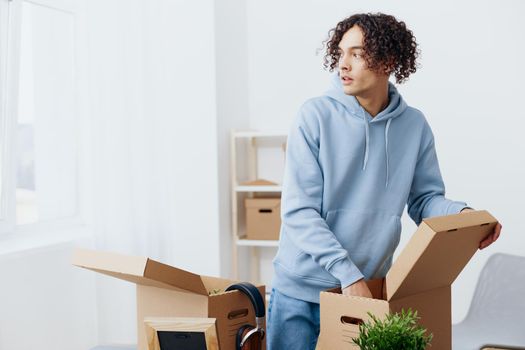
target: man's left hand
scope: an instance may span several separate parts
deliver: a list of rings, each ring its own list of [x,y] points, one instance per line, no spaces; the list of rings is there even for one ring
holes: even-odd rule
[[[479,249],[481,250],[487,247],[496,241],[499,237],[501,232],[502,226],[499,222],[498,222],[494,229],[494,231],[488,235],[480,242]],[[460,212],[463,213],[471,211],[475,211],[474,210],[469,208],[465,208]]]

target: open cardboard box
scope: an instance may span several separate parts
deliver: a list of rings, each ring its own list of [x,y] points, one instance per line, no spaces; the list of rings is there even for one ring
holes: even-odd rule
[[[187,271],[170,266],[145,257],[130,256],[84,249],[77,249],[73,256],[73,264],[94,271],[131,282],[136,284],[137,302],[137,324],[138,350],[147,350],[147,343],[144,319],[154,317],[192,317],[215,318],[216,322],[219,345],[221,349],[235,349],[235,341],[237,330],[241,325],[248,324],[255,326],[255,318],[254,309],[249,299],[239,291],[223,292],[227,287],[236,281],[194,274]],[[258,286],[259,291],[265,296],[265,286]],[[264,343],[262,349],[266,349]],[[221,291],[215,294],[217,290]]]
[[[420,325],[427,329],[427,333],[434,333],[430,348],[438,350],[450,350],[452,345],[451,334],[451,285],[456,278],[477,250],[481,241],[494,230],[497,220],[486,211],[475,211],[460,214],[424,219],[388,272],[385,278],[367,281],[374,298],[368,298],[342,295],[340,289],[329,290],[321,293],[320,298],[321,328],[317,349],[325,350],[342,349],[358,349],[351,339],[359,336],[359,323],[369,321],[368,311],[382,320],[389,313],[399,312],[403,309],[417,310]]]

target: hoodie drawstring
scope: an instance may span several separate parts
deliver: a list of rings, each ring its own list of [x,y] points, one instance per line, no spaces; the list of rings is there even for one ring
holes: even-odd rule
[[[385,128],[385,145],[386,167],[386,177],[385,188],[388,187],[389,173],[389,164],[388,141],[388,136],[390,124],[392,119],[391,118],[387,120]],[[369,124],[368,120],[363,113],[363,119],[365,123],[365,151],[363,163],[363,170],[365,170],[368,161],[369,149]]]
[[[365,170],[367,165],[369,149],[369,124],[367,119],[365,115],[363,113],[363,117],[365,124],[365,152],[363,164],[363,170]]]
[[[389,162],[388,143],[388,135],[390,124],[392,119],[388,119],[386,124],[385,131],[385,143],[386,163],[386,179],[385,188],[388,187],[389,173]]]
[[[388,141],[389,128],[392,120],[403,114],[407,108],[406,102],[402,98],[394,84],[390,82],[388,84],[388,91],[389,103],[386,109],[382,111],[380,116],[374,119],[364,110],[355,96],[348,95],[344,92],[339,72],[335,71],[331,77],[331,84],[325,95],[345,107],[346,111],[344,114],[351,118],[362,119],[365,125],[365,143],[364,158],[362,168],[365,172],[369,158],[370,137],[369,124],[386,121],[384,133],[385,143],[385,152],[386,164],[385,168],[386,174],[385,187],[388,187],[390,174],[389,164]],[[378,144],[381,140],[375,140]]]

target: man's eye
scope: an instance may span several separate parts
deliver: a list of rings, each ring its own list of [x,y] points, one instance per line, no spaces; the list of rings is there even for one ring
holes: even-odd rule
[[[353,57],[357,58],[361,58],[361,54],[354,53],[353,56]]]

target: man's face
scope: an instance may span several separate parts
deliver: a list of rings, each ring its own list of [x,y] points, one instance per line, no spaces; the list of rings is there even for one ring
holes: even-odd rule
[[[362,30],[355,24],[343,36],[339,44],[340,52],[340,57],[338,67],[341,80],[345,94],[352,95],[359,97],[367,97],[377,91],[378,87],[383,87],[388,81],[388,76],[384,74],[379,74],[368,69],[366,62],[364,58],[363,41],[364,43]]]

